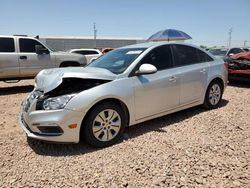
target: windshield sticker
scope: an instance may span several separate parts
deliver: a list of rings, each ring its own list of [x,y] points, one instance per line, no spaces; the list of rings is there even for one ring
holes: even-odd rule
[[[143,51],[141,50],[138,50],[134,51],[129,51],[125,54],[139,54]]]

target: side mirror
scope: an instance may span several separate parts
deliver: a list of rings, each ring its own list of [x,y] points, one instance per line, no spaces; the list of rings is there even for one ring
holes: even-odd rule
[[[229,56],[230,57],[234,55],[234,53],[230,53]]]
[[[139,70],[135,72],[135,75],[140,76],[138,75],[152,74],[157,72],[157,69],[154,65],[150,64],[142,64],[139,68]]]
[[[41,45],[35,45],[35,49],[37,54],[41,55],[42,54],[49,54],[49,53],[48,49],[45,48]]]

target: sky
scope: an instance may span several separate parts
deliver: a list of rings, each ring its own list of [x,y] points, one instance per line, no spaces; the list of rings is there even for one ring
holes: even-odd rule
[[[243,45],[246,39],[246,46],[250,46],[250,0],[159,0],[59,0],[0,0],[0,35],[26,34],[33,36],[37,35],[44,36],[93,36],[93,23],[96,23],[97,31],[97,36],[122,37],[136,37],[146,39],[158,31],[165,29],[176,29],[184,31],[193,38],[190,42],[196,44],[209,46],[220,45],[227,45],[229,38],[229,29],[232,28],[232,45],[235,46]]]

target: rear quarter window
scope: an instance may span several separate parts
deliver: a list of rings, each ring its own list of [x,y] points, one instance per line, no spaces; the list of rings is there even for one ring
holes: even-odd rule
[[[12,38],[0,38],[0,53],[2,53],[15,52],[15,50],[14,39]]]
[[[209,55],[202,51],[198,49],[197,50],[198,56],[200,60],[200,62],[208,62],[213,61],[213,57],[212,59]]]

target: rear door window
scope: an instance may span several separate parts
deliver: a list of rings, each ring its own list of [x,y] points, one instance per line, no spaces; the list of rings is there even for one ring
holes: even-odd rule
[[[201,61],[199,55],[198,57],[197,49],[193,47],[184,45],[175,45],[173,46],[174,52],[175,66],[178,67],[178,66],[182,66],[194,64],[202,62]]]
[[[4,53],[15,52],[15,50],[14,39],[12,38],[0,38],[0,53]]]

